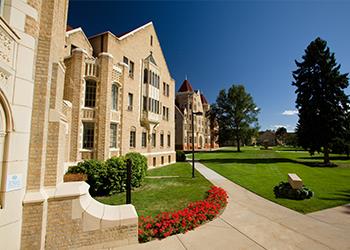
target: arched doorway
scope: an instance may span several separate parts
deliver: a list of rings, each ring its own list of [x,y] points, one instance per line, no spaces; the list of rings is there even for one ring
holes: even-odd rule
[[[203,148],[203,138],[201,135],[199,138],[199,147],[202,148]]]

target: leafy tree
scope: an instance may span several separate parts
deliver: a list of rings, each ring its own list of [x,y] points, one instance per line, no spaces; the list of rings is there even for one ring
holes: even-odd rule
[[[348,74],[340,74],[340,65],[336,63],[335,55],[330,50],[327,46],[327,42],[319,38],[317,38],[309,44],[305,51],[302,62],[295,61],[297,68],[293,73],[294,81],[292,85],[296,86],[296,106],[299,112],[299,119],[296,130],[299,144],[313,155],[315,151],[320,152],[323,148],[324,158],[324,164],[330,164],[329,154],[332,141],[336,138],[342,138],[346,133],[347,114],[349,107],[349,103],[348,96],[344,93],[344,89],[348,86]]]
[[[281,127],[277,128],[277,129],[275,133],[275,137],[276,135],[277,140],[283,144],[285,143],[285,141],[287,134],[287,129],[284,127]]]
[[[243,85],[232,85],[227,91],[223,89],[219,93],[215,105],[213,105],[213,111],[216,115],[219,126],[219,141],[233,139],[236,141],[237,147],[237,151],[240,152],[240,145],[245,135],[249,134],[249,130],[252,129],[251,125],[257,127],[258,120],[257,117],[259,110],[253,100],[252,96],[246,92]]]

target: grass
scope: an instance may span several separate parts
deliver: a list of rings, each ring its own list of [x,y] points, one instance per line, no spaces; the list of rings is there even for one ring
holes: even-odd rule
[[[135,207],[139,216],[154,216],[161,212],[168,212],[182,209],[188,205],[188,203],[206,198],[206,193],[210,188],[213,185],[197,172],[194,174],[196,175],[195,179],[191,179],[191,168],[189,163],[177,163],[156,169],[148,170],[147,175],[148,177],[161,176],[179,176],[177,177],[154,179],[156,178],[146,178],[142,186],[132,191],[132,203]],[[125,204],[125,193],[120,193],[106,197],[94,197],[100,202],[111,205],[116,205]]]
[[[317,167],[317,163],[322,162],[322,154],[317,154],[311,158],[308,152],[303,151],[277,150],[260,150],[259,148],[245,147],[240,153],[234,152],[235,148],[227,148],[224,150],[205,153],[197,153],[195,158],[201,160],[205,165],[234,182],[263,197],[277,203],[302,213],[307,213],[345,204],[350,203],[350,160],[344,156],[336,155],[331,155],[331,161],[339,166],[337,167]],[[287,181],[287,173],[295,173],[301,177],[305,185],[313,190],[315,195],[309,200],[298,201],[274,197],[273,187],[283,181]]]

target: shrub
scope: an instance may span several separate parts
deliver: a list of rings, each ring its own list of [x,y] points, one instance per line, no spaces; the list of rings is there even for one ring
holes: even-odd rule
[[[176,153],[176,161],[179,162],[185,162],[186,160],[186,156],[184,152],[185,151],[179,150],[177,150]]]
[[[106,178],[107,178],[107,168],[104,162],[103,161],[95,160],[85,160],[87,161],[79,162],[77,166],[69,168],[68,173],[81,173],[86,174],[88,178],[87,182],[90,186],[90,190],[89,190],[92,195],[103,194],[106,187],[104,187],[104,183]]]
[[[126,187],[126,174],[127,176],[126,160],[129,159],[132,161],[132,174],[131,187],[139,187],[141,184],[146,174],[147,168],[147,158],[138,153],[129,153],[125,156],[117,157],[113,157],[104,162],[97,160],[87,160],[83,162],[78,163],[78,165],[74,167],[69,168],[68,173],[82,173],[87,175],[87,182],[90,186],[90,190],[91,195],[96,196],[111,195],[116,193],[125,191]]]
[[[159,214],[155,217],[141,217],[139,220],[139,231],[138,229],[139,242],[146,242],[152,239],[157,238],[161,239],[175,234],[188,232],[188,230],[192,230],[205,222],[213,219],[218,215],[227,204],[227,199],[228,197],[226,191],[221,188],[213,186],[208,192],[208,197],[204,200],[191,203],[184,209],[171,213],[166,212]]]
[[[293,189],[291,185],[287,182],[281,182],[280,184],[274,187],[274,191],[273,189],[276,198],[287,198],[296,200],[300,200],[309,199],[313,196],[313,192],[306,187],[304,186],[303,185],[302,189]]]
[[[139,187],[141,184],[143,180],[146,175],[147,167],[148,169],[147,162],[147,158],[139,153],[132,152],[127,154],[126,154],[125,158],[128,159],[130,159],[132,162],[132,179],[131,184],[132,182],[132,187]]]

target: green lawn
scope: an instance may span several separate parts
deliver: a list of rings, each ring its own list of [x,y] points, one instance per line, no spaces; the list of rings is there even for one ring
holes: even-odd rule
[[[161,212],[172,211],[185,208],[188,204],[188,203],[206,198],[206,193],[212,184],[197,172],[195,180],[191,178],[191,166],[187,163],[177,163],[170,165],[147,171],[147,176],[180,176],[176,177],[155,179],[146,178],[142,186],[132,191],[132,203],[135,207],[139,216],[156,215]],[[98,200],[103,203],[112,205],[125,204],[125,192],[107,197],[94,197]]]
[[[226,148],[225,150],[213,152],[196,154],[196,159],[200,159],[203,164],[236,183],[261,196],[287,207],[303,213],[307,213],[344,204],[350,203],[350,161],[345,156],[333,155],[331,161],[339,166],[337,167],[318,167],[314,164],[322,161],[322,154],[317,154],[312,158],[307,151],[293,151],[283,150],[280,148],[272,150],[260,150],[259,148],[245,147],[241,153],[234,152],[235,148]],[[297,201],[286,199],[274,198],[273,187],[281,181],[287,181],[287,173],[295,173],[301,177],[307,187],[311,188],[315,193],[314,197],[309,200]]]

